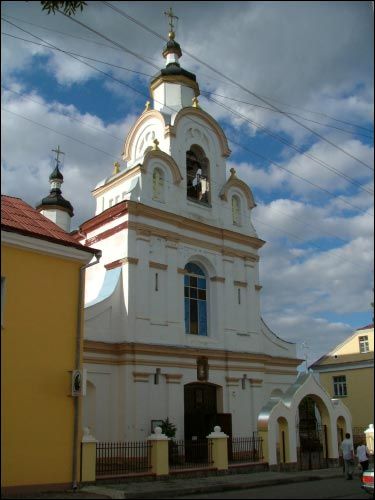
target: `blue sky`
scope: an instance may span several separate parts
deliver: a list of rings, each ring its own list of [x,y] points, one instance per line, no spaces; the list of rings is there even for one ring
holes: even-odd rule
[[[159,34],[167,36],[168,28],[164,12],[171,6],[179,18],[176,31],[183,53],[180,65],[196,74],[201,90],[200,105],[218,121],[226,132],[232,153],[227,164],[251,187],[257,204],[252,220],[259,236],[267,242],[261,251],[260,281],[263,286],[261,302],[263,318],[278,336],[297,343],[299,355],[303,341],[307,344],[308,361],[312,362],[344,339],[353,330],[372,322],[373,266],[373,9],[371,2],[138,2],[111,3]],[[131,55],[61,14],[49,15],[42,11],[39,2],[2,2],[2,183],[2,193],[20,197],[34,206],[49,192],[48,177],[52,167],[53,150],[58,144],[65,153],[63,194],[75,207],[72,229],[95,214],[91,191],[98,182],[113,171],[113,161],[119,160],[126,135],[147,101],[149,77],[165,64],[162,55],[163,41],[115,12],[103,2],[92,2],[75,18],[139,55]],[[38,45],[47,43],[87,58],[88,66],[66,54]],[[192,54],[221,73],[217,73],[187,54]],[[106,77],[92,66],[113,77]]]

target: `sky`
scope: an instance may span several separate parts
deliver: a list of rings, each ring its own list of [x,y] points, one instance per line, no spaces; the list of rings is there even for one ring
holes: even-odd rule
[[[373,133],[373,2],[298,2],[247,2],[183,1],[91,2],[71,20],[59,13],[46,15],[39,2],[1,2],[2,22],[2,194],[19,197],[34,206],[49,193],[48,177],[54,165],[54,150],[58,144],[64,153],[62,171],[64,177],[63,194],[75,208],[72,230],[94,215],[95,206],[91,191],[99,181],[112,173],[114,161],[119,161],[126,135],[143,110],[149,95],[148,86],[150,79],[164,63],[161,53],[166,42],[112,9],[111,4],[161,36],[167,37],[168,25],[164,12],[171,7],[177,16],[176,38],[182,49],[181,66],[196,74],[201,91],[200,106],[217,120],[227,135],[232,153],[227,163],[252,190],[257,206],[252,212],[252,221],[259,237],[267,242],[260,252],[261,313],[266,323],[279,337],[297,344],[297,354],[311,363],[343,341],[356,329],[373,322]]]

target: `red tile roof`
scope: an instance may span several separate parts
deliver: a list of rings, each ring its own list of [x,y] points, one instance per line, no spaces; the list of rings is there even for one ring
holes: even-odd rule
[[[50,241],[59,244],[76,248],[85,251],[95,254],[98,250],[87,247],[80,244],[68,233],[62,229],[35,209],[19,198],[1,195],[1,231],[14,232],[28,236]]]

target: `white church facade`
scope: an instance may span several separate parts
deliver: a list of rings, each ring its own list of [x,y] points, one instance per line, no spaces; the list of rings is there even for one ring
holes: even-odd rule
[[[251,221],[251,213],[255,203],[251,190],[232,169],[228,178],[226,171],[226,161],[230,154],[226,137],[220,125],[198,105],[199,87],[194,75],[180,67],[181,50],[172,30],[163,53],[167,65],[151,81],[150,87],[153,104],[148,103],[126,138],[122,154],[123,166],[116,164],[113,174],[99,183],[92,192],[97,202],[95,215],[81,225],[76,235],[77,240],[102,251],[101,262],[86,270],[84,365],[87,375],[87,388],[83,403],[83,426],[88,427],[99,441],[143,440],[150,434],[154,425],[167,418],[177,427],[176,437],[180,439],[203,439],[219,424],[228,435],[248,436],[279,416],[288,405],[288,424],[295,427],[298,408],[290,408],[290,389],[297,379],[297,368],[301,361],[296,355],[296,345],[279,338],[265,325],[260,312],[259,251],[265,242],[259,238]],[[333,429],[339,413],[350,428],[350,416],[336,405],[326,413]],[[333,431],[331,457],[337,457],[337,440]],[[278,416],[274,417],[271,411],[277,402]],[[282,394],[289,394],[287,402],[282,403]],[[278,440],[275,430],[272,439]]]

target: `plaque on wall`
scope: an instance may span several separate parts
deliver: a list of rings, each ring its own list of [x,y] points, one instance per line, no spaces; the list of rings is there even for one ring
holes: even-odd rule
[[[207,381],[209,376],[209,372],[208,359],[207,357],[201,357],[197,359],[197,380],[202,381]]]

